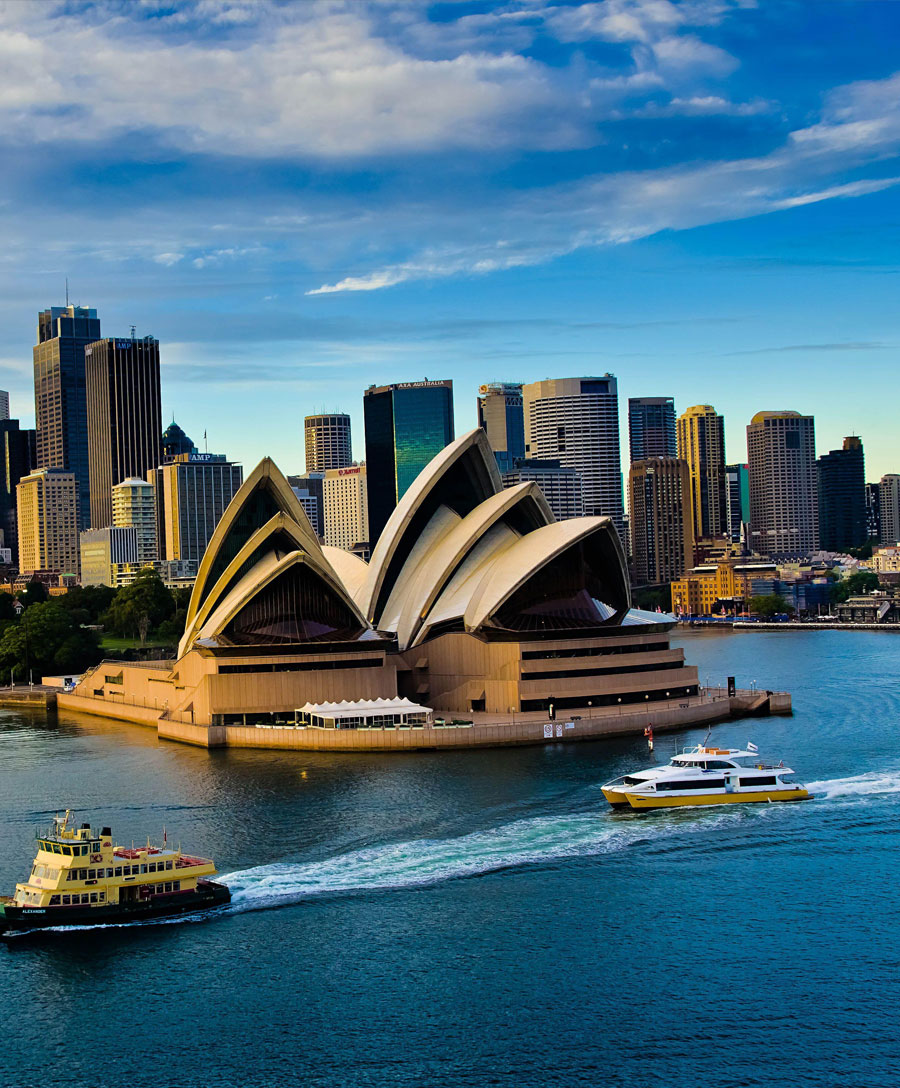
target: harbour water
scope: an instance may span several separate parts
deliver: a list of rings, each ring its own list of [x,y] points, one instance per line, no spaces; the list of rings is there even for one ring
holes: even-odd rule
[[[233,905],[212,918],[15,937],[0,945],[4,1083],[76,1087],[123,1083],[135,1088],[164,1085],[480,1086],[791,1086],[893,1088],[900,1074],[897,858],[900,845],[900,637],[870,632],[712,632],[678,634],[703,680],[791,690],[795,716],[719,724],[711,738],[726,745],[755,741],[764,755],[783,756],[819,796],[812,803],[639,814],[611,813],[598,787],[609,778],[649,761],[643,738],[521,749],[378,756],[193,749],[159,741],[150,730],[61,715],[0,711],[0,883],[5,891],[28,870],[35,829],[67,803],[97,824],[111,824],[120,843],[162,833],[216,859],[234,892]],[[696,730],[657,738],[657,760],[704,736]]]

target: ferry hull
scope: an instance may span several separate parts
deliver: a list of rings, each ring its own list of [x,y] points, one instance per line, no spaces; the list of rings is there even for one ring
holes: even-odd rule
[[[780,802],[796,802],[810,799],[812,795],[805,789],[790,789],[740,793],[704,794],[693,796],[639,796],[635,794],[627,794],[626,798],[632,809],[657,809],[677,807],[702,807],[722,804]]]
[[[629,802],[627,797],[621,790],[606,787],[602,787],[603,794],[608,803],[614,807],[629,807]]]
[[[177,893],[167,896],[157,897],[155,902],[147,901],[135,903],[97,906],[67,906],[42,908],[17,906],[8,903],[0,904],[0,934],[15,931],[19,932],[61,927],[119,924],[200,912],[228,903],[232,896],[226,885],[208,881],[196,891]]]

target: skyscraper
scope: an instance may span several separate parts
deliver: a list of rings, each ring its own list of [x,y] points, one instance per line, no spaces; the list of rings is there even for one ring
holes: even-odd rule
[[[742,538],[742,526],[749,523],[750,516],[749,495],[749,473],[747,464],[726,465],[726,516],[727,532],[732,542],[739,542]]]
[[[674,399],[670,397],[641,397],[628,399],[629,439],[630,463],[653,457],[676,458],[677,442]]]
[[[351,425],[349,415],[341,413],[307,416],[304,421],[306,473],[323,472],[329,469],[337,469],[349,466],[352,461]]]
[[[677,420],[677,437],[678,457],[687,462],[691,479],[691,505],[695,543],[702,539],[712,539],[724,536],[728,532],[726,494],[724,420],[711,405],[698,405],[688,408]]]
[[[398,501],[428,462],[454,439],[452,380],[426,381],[370,387],[364,392],[364,407],[370,544],[373,548]]]
[[[585,515],[606,515],[612,518],[620,537],[624,539],[624,518],[619,431],[617,384],[613,374],[597,377],[552,379],[526,384],[523,388],[526,452],[530,459],[557,460],[564,466],[576,470],[581,477]]]
[[[880,483],[866,483],[866,513],[867,537],[869,541],[880,542],[881,536]]]
[[[770,558],[803,557],[816,550],[818,543],[818,508],[816,478],[814,418],[791,411],[756,413],[747,429],[751,530],[750,543],[752,550]]]
[[[0,420],[0,527],[4,536],[3,545],[10,549],[12,564],[18,565],[18,534],[16,488],[22,477],[30,474],[36,466],[36,434],[34,430],[20,430],[19,420]]]
[[[881,543],[889,545],[900,543],[900,474],[887,474],[881,478],[879,486]]]
[[[77,482],[80,528],[90,525],[89,477],[84,352],[87,345],[100,339],[101,333],[96,308],[70,306],[50,308],[38,314],[37,344],[34,348],[35,413],[37,436],[37,464],[43,468],[58,468],[74,473]]]
[[[367,509],[367,466],[363,464],[328,470],[324,473],[323,492],[324,520],[324,544],[349,550],[358,545],[368,543],[369,537]]]
[[[84,348],[85,366],[91,517],[94,528],[112,525],[112,488],[123,480],[132,477],[142,477],[159,465],[161,458],[161,407],[159,345],[157,340],[150,336],[139,339],[108,339],[95,341]]]
[[[17,487],[18,543],[20,572],[41,570],[53,571],[63,574],[77,575],[79,571],[78,490],[75,475],[62,469],[42,468],[22,478]]]
[[[161,466],[149,474],[156,493],[160,559],[184,561],[199,564],[220,518],[243,482],[242,465],[227,461],[225,455],[195,452],[179,455],[177,459]]]
[[[524,415],[522,385],[514,383],[488,383],[480,386],[477,401],[478,425],[484,429],[501,473],[514,469],[517,461],[525,458]]]
[[[844,437],[842,450],[834,450],[820,457],[817,462],[819,545],[824,550],[838,552],[863,546],[867,539],[865,477],[863,444],[857,436]]]
[[[9,401],[9,395],[8,391],[0,390],[0,421],[9,420],[10,416]]]
[[[541,490],[556,519],[561,520],[584,516],[584,500],[582,482],[579,473],[571,468],[563,467],[558,460],[519,459],[513,469],[502,473],[503,488],[509,488],[525,482],[535,482]]]
[[[198,452],[192,441],[178,424],[173,420],[162,434],[162,463],[168,463],[179,457],[193,454]]]
[[[690,511],[690,474],[686,462],[680,459],[665,457],[656,457],[633,462],[629,474],[629,522],[632,542],[633,576],[635,585],[658,585],[679,579],[692,566],[694,545]]]
[[[156,503],[154,485],[141,478],[130,477],[115,486],[112,491],[112,525],[117,528],[130,528],[134,530],[136,555],[134,561],[142,565],[151,563],[159,559],[158,550]]]
[[[287,477],[288,482],[304,510],[317,537],[321,540],[325,533],[324,510],[324,472],[308,472],[301,475],[292,475]]]

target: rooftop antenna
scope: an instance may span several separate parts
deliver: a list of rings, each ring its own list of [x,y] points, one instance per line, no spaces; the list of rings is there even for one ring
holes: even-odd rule
[[[68,310],[69,302],[69,294],[68,277],[66,276],[65,280],[66,302],[66,307]]]
[[[131,325],[131,338],[133,342],[135,339],[136,330],[136,326],[135,325]]]

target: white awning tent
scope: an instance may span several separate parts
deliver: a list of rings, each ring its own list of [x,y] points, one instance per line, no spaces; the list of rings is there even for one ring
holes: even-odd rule
[[[433,724],[433,712],[431,708],[415,703],[405,697],[391,699],[387,698],[315,704],[309,702],[295,712],[298,724],[322,728],[390,728],[416,726],[429,726]]]

